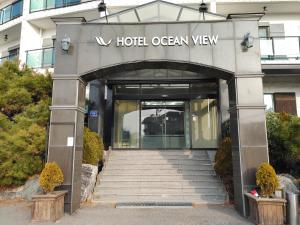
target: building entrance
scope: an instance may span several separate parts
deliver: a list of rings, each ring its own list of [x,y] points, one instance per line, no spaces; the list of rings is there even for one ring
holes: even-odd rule
[[[168,84],[146,85],[117,85],[113,87],[114,91],[114,102],[113,106],[114,110],[113,133],[113,148],[118,149],[209,149],[218,147],[218,107],[215,84],[216,83],[200,82],[196,84]],[[210,88],[206,87],[210,85]]]
[[[185,113],[186,108],[188,111],[187,105],[185,101],[142,101],[141,106],[141,144],[142,148],[149,149],[181,149],[186,147],[185,133],[186,134],[189,127],[185,124],[188,123],[188,113]]]

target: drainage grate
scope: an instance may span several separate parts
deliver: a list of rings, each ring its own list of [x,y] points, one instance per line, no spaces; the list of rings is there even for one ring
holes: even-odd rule
[[[118,203],[116,204],[116,208],[193,208],[192,203],[188,202],[125,202],[123,203]]]

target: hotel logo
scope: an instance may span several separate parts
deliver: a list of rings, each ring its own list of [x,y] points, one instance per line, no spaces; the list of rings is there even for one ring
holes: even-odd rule
[[[112,40],[111,38],[107,43],[106,43],[102,37],[95,37],[97,42],[100,46],[106,46],[107,47],[111,44]]]

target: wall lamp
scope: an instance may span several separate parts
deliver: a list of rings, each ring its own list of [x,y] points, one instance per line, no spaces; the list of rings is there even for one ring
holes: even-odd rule
[[[98,12],[106,12],[106,2],[105,4],[104,0],[100,0],[102,1],[98,4]]]
[[[253,47],[254,40],[253,35],[252,37],[249,31],[245,36],[244,34],[244,38],[241,44],[241,46],[244,48],[242,49],[246,51],[250,48]]]
[[[66,37],[62,39],[61,42],[61,46],[62,50],[68,52],[70,48],[71,44],[71,40],[70,37]]]
[[[107,24],[108,22],[107,15],[107,11],[106,2],[105,4],[104,0],[100,0],[102,1],[98,4],[98,11],[100,14],[100,18],[101,16],[101,12],[104,12],[105,14]]]

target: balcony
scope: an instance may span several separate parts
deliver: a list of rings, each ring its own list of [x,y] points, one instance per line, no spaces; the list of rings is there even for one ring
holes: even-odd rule
[[[76,5],[87,2],[94,1],[92,0],[31,0],[30,3],[30,13],[39,11],[53,9],[66,7]]]
[[[27,66],[34,69],[47,68],[52,68],[54,65],[55,59],[54,48],[52,47],[50,48],[45,48],[27,51],[26,54],[26,62]]]
[[[262,38],[260,39],[261,59],[262,64],[300,64],[300,37],[296,36],[286,36],[284,37],[274,37]]]
[[[9,5],[2,9],[0,9],[0,25],[10,21],[21,16],[22,16],[23,8],[23,0],[19,0],[21,1],[14,2],[13,4]]]
[[[7,56],[3,57],[0,58],[0,64],[4,63],[2,62],[9,60],[7,61],[11,61],[18,60],[19,56],[18,52],[17,54],[11,54]]]

